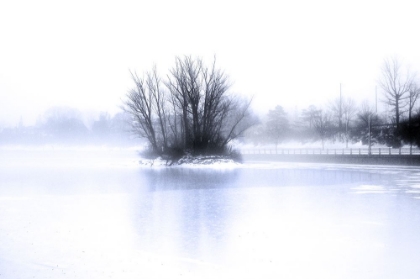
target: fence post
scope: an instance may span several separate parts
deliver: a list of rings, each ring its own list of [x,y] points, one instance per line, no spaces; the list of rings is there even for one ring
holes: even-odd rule
[[[401,155],[401,148],[399,148],[399,155]]]
[[[379,155],[381,155],[381,148],[379,148]]]
[[[350,155],[352,155],[352,148],[350,148]]]
[[[391,155],[391,147],[389,147],[389,155]]]
[[[360,156],[361,154],[361,149],[359,147],[358,152]]]

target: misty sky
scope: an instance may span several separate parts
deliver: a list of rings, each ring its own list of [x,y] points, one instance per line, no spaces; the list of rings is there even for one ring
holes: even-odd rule
[[[175,55],[201,56],[209,62],[215,54],[219,65],[228,73],[233,83],[232,91],[248,96],[255,95],[254,108],[262,112],[280,105],[301,109],[310,104],[322,104],[338,95],[340,81],[344,96],[351,96],[358,100],[368,99],[373,102],[381,65],[385,56],[396,55],[409,64],[413,70],[420,71],[420,47],[417,1],[247,1],[85,1],[34,1],[2,0],[0,7],[0,126],[16,124],[22,115],[25,125],[33,124],[37,116],[51,106],[69,106],[92,112],[107,111],[116,112],[125,94],[132,85],[129,69],[140,73],[151,68],[155,62],[162,75],[173,64]]]

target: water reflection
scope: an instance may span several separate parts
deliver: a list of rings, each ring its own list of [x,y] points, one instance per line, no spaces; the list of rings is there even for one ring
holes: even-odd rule
[[[236,169],[225,170],[215,169],[209,169],[179,168],[173,167],[175,168],[151,169],[142,169],[141,172],[147,180],[147,185],[150,191],[177,190],[208,189],[233,187],[238,177],[240,170]]]
[[[226,244],[226,234],[229,230],[229,215],[233,213],[231,208],[235,204],[230,204],[227,200],[229,190],[213,189],[191,189],[184,191],[179,191],[180,187],[172,188],[176,191],[163,187],[156,187],[155,189],[164,189],[164,191],[151,191],[133,200],[133,215],[134,225],[140,237],[137,243],[142,250],[155,255],[163,255],[177,259],[181,258],[203,262],[208,262],[215,259],[217,254]]]
[[[263,169],[241,168],[224,170],[220,169],[186,168],[178,168],[174,168],[152,169],[153,168],[141,169],[141,173],[146,179],[149,190],[153,191],[176,190],[209,189],[221,188],[268,187],[291,186],[316,186],[337,185],[374,182],[377,183],[383,183],[387,182],[392,174],[386,173],[356,170],[334,169],[323,169],[301,168],[292,169],[288,168],[269,169]]]
[[[405,193],[411,195],[416,199],[420,199],[420,172],[417,170],[413,170],[409,172],[407,172],[404,176],[400,176],[395,182],[396,187],[405,191]]]
[[[0,274],[5,278],[258,278],[416,278],[420,271],[420,238],[420,201],[415,199],[420,179],[417,169],[373,168],[360,166],[284,165],[245,166],[236,169],[224,170],[185,168],[128,168],[105,165],[93,167],[68,166],[68,162],[64,158],[35,168],[36,163],[8,166],[4,159],[0,169]],[[66,161],[65,167],[56,166],[59,161]]]
[[[420,228],[409,223],[400,215],[411,216],[418,204],[413,205],[408,196],[389,194],[394,182],[404,176],[393,172],[373,170],[301,168],[251,169],[245,168],[227,171],[176,168],[159,170],[141,170],[147,178],[146,183],[150,184],[148,193],[136,198],[134,210],[135,219],[134,226],[142,238],[138,240],[138,246],[149,253],[168,256],[172,261],[192,264],[186,268],[198,276],[210,273],[216,278],[230,278],[231,276],[277,278],[369,278],[373,277],[394,278],[400,266],[407,266],[403,273],[410,279],[420,270],[406,251],[414,252],[413,247],[420,248],[420,241],[415,238],[413,232],[420,233]],[[409,231],[405,236],[411,239],[402,241],[398,235],[398,230]],[[351,195],[362,191],[369,196]],[[410,205],[397,208],[400,203]],[[420,221],[418,216],[412,222]],[[400,256],[395,257],[394,252]]]
[[[245,185],[252,187],[262,186],[272,186],[276,187],[281,186],[315,186],[338,185],[357,183],[372,181],[377,181],[382,182],[388,180],[389,174],[368,172],[342,169],[340,170],[316,169],[297,168],[295,169],[247,169],[242,173],[245,177],[242,181],[246,181]]]

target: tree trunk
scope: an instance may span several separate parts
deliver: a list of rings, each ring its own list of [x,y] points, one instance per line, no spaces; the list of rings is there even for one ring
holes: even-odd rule
[[[399,128],[399,100],[396,96],[395,100],[395,104],[396,118],[396,127],[398,131]]]

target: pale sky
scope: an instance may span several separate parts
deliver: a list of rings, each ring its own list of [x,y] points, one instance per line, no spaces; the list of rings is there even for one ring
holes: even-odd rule
[[[216,54],[219,67],[225,70],[233,83],[232,92],[255,97],[253,106],[257,111],[264,112],[277,106],[305,108],[310,104],[321,105],[338,96],[341,82],[343,95],[352,97],[358,101],[365,99],[374,102],[376,85],[384,58],[395,55],[410,65],[413,71],[420,71],[420,27],[418,13],[420,4],[416,1],[264,1],[172,1],[168,0],[152,1],[44,1],[1,0],[0,5],[0,126],[17,124],[22,115],[25,125],[33,124],[37,116],[51,106],[70,106],[85,111],[117,111],[123,97],[132,86],[129,69],[142,73],[155,65],[163,75],[173,64],[175,56],[191,55],[201,57],[208,61]]]

